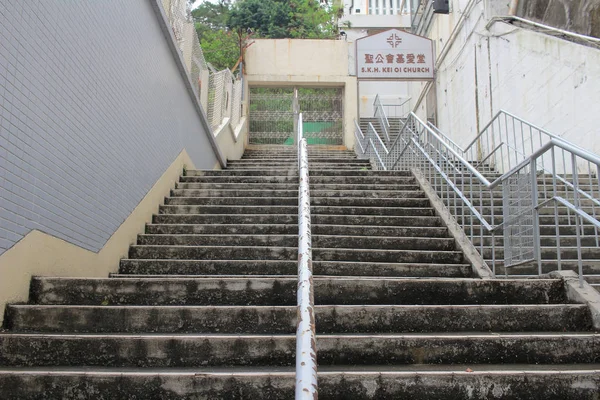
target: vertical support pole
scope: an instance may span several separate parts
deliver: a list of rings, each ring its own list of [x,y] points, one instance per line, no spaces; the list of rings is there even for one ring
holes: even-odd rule
[[[296,132],[295,144],[297,145],[298,151],[298,162],[300,159],[300,137],[299,135],[301,131],[299,129],[298,120],[299,116],[298,95],[298,89],[294,88],[292,107],[294,123],[293,127],[295,134]]]
[[[309,171],[306,139],[302,138],[302,115],[300,114],[298,120],[299,154],[299,187],[298,218],[299,228],[298,251],[297,327],[296,336],[296,377],[295,400],[305,399],[316,400],[318,395],[317,384],[317,363],[316,342],[312,264],[311,229],[309,180]]]
[[[582,222],[581,217],[577,214],[575,214],[577,247],[578,266],[578,270],[579,280],[580,287],[583,287],[583,267],[581,245],[581,234]],[[575,208],[580,211],[581,207],[579,189],[579,179],[577,165],[576,154],[571,154],[572,171],[573,181],[574,203]]]
[[[558,270],[562,271],[561,246],[560,225],[559,220],[558,207],[558,203],[554,200],[554,220],[555,228],[557,256]],[[552,192],[550,197],[553,197],[557,195],[557,182],[556,175],[557,177],[556,160],[555,147],[551,147],[552,167]]]
[[[538,201],[537,174],[537,159],[532,159],[530,163],[531,185],[531,191],[532,189],[531,198],[532,205],[533,223],[533,248],[534,256],[537,261],[538,267],[538,274],[542,276],[542,264],[540,244],[539,218]]]

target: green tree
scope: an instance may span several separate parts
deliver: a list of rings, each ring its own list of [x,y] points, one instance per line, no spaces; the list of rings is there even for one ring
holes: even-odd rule
[[[216,3],[205,1],[192,11],[192,17],[194,18],[195,26],[206,60],[219,70],[227,68],[232,69],[239,59],[239,48],[237,36],[231,34],[226,25],[227,20],[231,6],[231,0],[221,0]]]
[[[221,30],[208,30],[204,32],[200,42],[206,59],[210,63],[218,70],[222,70],[227,68],[232,69],[239,59],[239,51],[238,36],[229,31]]]
[[[327,6],[322,6],[318,0],[238,0],[234,3],[229,0],[220,0],[216,3],[204,2],[192,12],[196,30],[207,61],[211,63],[216,69],[233,68],[243,53],[250,31],[253,37],[274,38],[309,38],[314,39],[335,37],[336,31],[334,20],[335,10]]]
[[[334,11],[327,6],[321,6],[317,0],[238,0],[231,8],[227,21],[228,26],[239,33],[251,29],[257,36],[267,38],[331,38],[335,36]]]

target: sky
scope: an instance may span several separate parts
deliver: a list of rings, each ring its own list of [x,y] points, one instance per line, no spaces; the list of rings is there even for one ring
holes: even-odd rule
[[[196,0],[193,2],[192,9],[193,9],[199,6],[199,5],[205,1],[211,1],[209,0]]]

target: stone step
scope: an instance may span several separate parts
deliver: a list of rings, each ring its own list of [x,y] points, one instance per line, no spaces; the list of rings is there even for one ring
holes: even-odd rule
[[[557,225],[562,226],[569,225],[574,226],[576,221],[575,216],[571,215],[571,216],[564,215],[557,218],[554,217],[554,215],[539,215],[539,221],[540,225],[548,225],[555,226]],[[471,222],[471,217],[464,217],[458,216],[454,218],[459,224],[463,224],[463,220],[468,226]],[[494,216],[494,224],[500,224],[503,220],[502,216]],[[492,220],[491,215],[482,215],[488,222]],[[473,222],[475,225],[475,217],[473,217]],[[584,222],[584,225],[588,225],[588,223]]]
[[[474,187],[481,184],[477,179],[468,177],[462,178],[458,176],[455,177],[451,175],[450,177],[454,183],[455,183],[460,187],[464,186],[468,188],[472,183]],[[596,193],[598,190],[599,184],[597,179],[593,178],[590,180],[588,175],[584,176],[580,176],[578,186],[581,188],[595,188]],[[546,186],[546,190],[551,190],[554,181],[551,175],[545,175],[543,176],[537,176],[537,182],[539,187]],[[556,182],[557,188],[565,189],[567,186],[571,192],[573,183],[571,179],[567,179],[566,182],[557,179]],[[500,174],[488,174],[488,176],[497,178],[501,176]],[[521,186],[514,184],[510,186],[516,188]],[[497,187],[502,187],[502,185]]]
[[[567,247],[577,247],[577,236],[572,236],[560,235],[560,245]],[[540,236],[540,246],[557,248],[557,240],[556,236]],[[473,237],[472,242],[477,248],[482,242],[485,247],[492,247],[492,237],[484,237],[483,240],[479,237]],[[595,237],[581,237],[581,246],[586,247],[598,247],[598,242]],[[497,236],[494,241],[496,246],[503,246],[504,240],[503,236]],[[598,240],[600,240],[599,236]]]
[[[279,176],[298,177],[297,167],[295,164],[293,167],[280,169],[272,168],[262,170],[258,169],[237,169],[233,170],[229,169],[221,170],[187,170],[183,176],[192,177],[227,176],[239,176],[237,177],[248,176],[252,177],[261,176]],[[360,176],[364,177],[373,176],[396,177],[413,177],[409,171],[375,171],[368,169],[337,169],[333,170],[323,169],[311,170],[311,176]]]
[[[171,189],[170,195],[176,197],[254,197],[278,197],[276,198],[285,197],[293,198],[297,200],[298,196],[298,187],[281,190],[282,189],[274,189],[262,190],[258,188],[249,190],[245,189]]]
[[[265,260],[292,260],[297,258],[297,247],[289,247],[266,246],[262,247],[244,246],[166,246],[134,245],[129,248],[129,258],[154,259],[169,259],[192,260],[202,259],[211,260],[250,260],[254,259]],[[456,251],[426,250],[391,250],[344,248],[313,248],[313,257],[314,261],[346,261],[400,263],[463,263],[462,253]]]
[[[10,305],[7,309],[7,328],[17,332],[58,333],[174,333],[265,334],[293,334],[296,327],[297,307],[292,306],[84,306]],[[592,330],[592,323],[587,306],[582,304],[570,305],[517,305],[405,306],[385,305],[359,306],[315,306],[316,329],[319,334],[344,333],[417,333],[456,332],[539,332]]]
[[[69,334],[0,334],[0,359],[1,365],[14,367],[47,366],[157,367],[236,366],[288,366],[294,363],[295,335],[209,335],[187,334],[183,335]],[[441,335],[437,334],[327,335],[318,335],[316,339],[320,365],[452,364],[542,363],[547,364],[593,363],[596,359],[596,353],[589,350],[597,348],[600,334],[523,334],[501,334]]]
[[[269,159],[259,160],[261,161],[245,159],[241,159],[239,160],[232,160],[228,161],[228,166],[252,165],[261,164],[265,165],[272,164],[293,164],[297,166],[297,159],[289,160]],[[370,161],[356,158],[352,159],[337,159],[329,157],[321,158],[316,158],[312,157],[309,164],[321,164],[325,163],[334,165],[337,164],[357,164],[370,165]]]
[[[484,199],[476,198],[478,197],[469,199],[469,200],[473,205],[478,207],[482,205],[489,208],[492,201],[489,197]],[[493,200],[495,212],[497,209],[501,215],[502,209],[503,201],[501,196],[496,196]],[[590,200],[581,200],[581,206],[592,206],[593,202]],[[558,204],[558,208],[564,208],[564,206]],[[444,193],[444,199],[448,198]],[[451,196],[449,197],[452,199],[455,197]],[[554,209],[553,205],[550,209]],[[453,205],[453,199],[452,202]]]
[[[297,190],[299,184],[291,183],[178,183],[176,189],[218,189],[225,190],[230,189],[247,190],[254,189],[275,190]],[[311,192],[314,190],[384,190],[391,191],[395,190],[400,191],[420,191],[421,189],[417,184],[395,184],[391,183],[385,184],[350,184],[338,183],[324,184],[311,182],[310,186]]]
[[[337,164],[325,163],[311,163],[309,167],[309,172],[312,173],[314,171],[335,169],[340,170],[344,170],[353,169],[359,171],[365,171],[371,169],[370,164],[362,164],[346,163],[342,164],[338,163]],[[239,165],[230,166],[229,169],[234,170],[241,169],[245,170],[249,170],[253,169],[260,170],[275,168],[297,168],[296,164],[285,163],[277,164],[260,164]]]
[[[581,247],[581,257],[585,260],[591,259],[592,260],[600,259],[600,248],[596,247]],[[561,247],[561,258],[564,260],[578,260],[578,249],[574,247],[565,247]],[[541,258],[544,260],[556,260],[557,247],[541,247]],[[492,249],[484,246],[482,256],[486,259],[491,259],[492,255]],[[497,259],[502,259],[504,256],[504,252],[503,248],[496,248],[495,254]]]
[[[413,177],[401,176],[359,176],[354,175],[344,176],[325,176],[316,174],[310,176],[310,183],[313,184],[373,184],[386,184],[415,185],[415,180]],[[292,183],[298,186],[298,176],[232,176],[180,176],[180,183]]]
[[[383,392],[387,398],[425,398],[429,400],[458,399],[484,400],[498,398],[531,399],[533,392],[540,399],[583,400],[595,399],[600,388],[600,373],[595,365],[579,365],[577,369],[564,365],[558,366],[522,365],[512,368],[508,365],[477,365],[471,364],[428,370],[421,366],[419,370],[399,370],[388,366],[376,369],[363,366],[354,369],[320,366],[318,375],[319,385],[319,400],[340,399],[368,400],[381,398]],[[121,398],[142,398],[148,400],[161,400],[169,398],[194,398],[217,400],[244,399],[266,400],[294,398],[295,376],[292,368],[265,369],[240,367],[216,370],[212,368],[174,369],[168,372],[158,369],[146,369],[134,372],[128,369],[89,368],[85,371],[61,368],[0,370],[0,385],[17,399],[34,398],[41,393],[52,399],[87,398],[93,392],[96,400],[107,400]]]
[[[502,189],[498,187],[494,189],[491,192],[486,190],[480,191],[476,190],[475,186],[471,188],[467,186],[463,189],[459,188],[466,198],[473,199],[488,199],[492,197],[496,199],[503,199]],[[567,199],[572,199],[573,195],[572,191],[560,190],[552,193],[548,191],[545,195],[541,190],[538,194],[539,199],[551,198],[553,196],[558,196]],[[440,190],[439,188],[435,189],[440,197],[447,198],[448,194],[446,190]],[[453,191],[449,194],[451,199],[458,198],[458,197]],[[548,207],[553,207],[553,205],[549,205]]]
[[[178,215],[189,214],[195,215],[204,214],[263,214],[267,213],[278,214],[292,214],[298,212],[298,207],[289,205],[285,206],[273,205],[266,207],[262,205],[163,205],[159,207],[159,214],[180,214]],[[353,215],[396,216],[433,216],[434,212],[433,208],[427,207],[375,207],[349,206],[318,206],[316,205],[311,207],[311,213],[315,215],[342,215],[349,216]]]
[[[296,160],[280,160],[273,159],[269,160],[244,160],[230,161],[228,165],[228,169],[242,169],[265,168],[269,168],[273,167],[277,168],[294,169],[298,168]],[[330,162],[326,159],[320,159],[318,160],[311,160],[309,167],[311,169],[322,169],[320,168],[330,169],[327,167],[342,169],[350,169],[363,168],[370,169],[370,160],[357,159],[339,160],[335,162]]]
[[[552,205],[552,207],[545,207],[539,210],[539,215],[554,215],[555,213],[559,215],[575,215],[573,211],[564,206],[560,206],[555,209]],[[477,205],[477,210],[481,213],[486,216],[491,216],[493,210],[495,216],[503,216],[503,207],[499,205],[493,207],[485,206],[481,207],[478,203]],[[582,204],[581,209],[588,214],[593,217],[595,212],[597,218],[600,218],[600,207],[592,207],[586,206]],[[451,207],[453,207],[453,203],[451,202]]]
[[[298,195],[297,188],[281,190],[262,190],[258,188],[249,190],[245,189],[175,189],[171,190],[171,196],[178,197],[292,197],[297,199]],[[311,197],[326,197],[330,198],[347,197],[391,198],[424,198],[425,194],[421,190],[407,191],[385,190],[333,190],[311,189]]]
[[[311,186],[310,191],[311,199],[317,197],[326,197],[330,198],[345,197],[352,197],[375,198],[379,199],[384,198],[424,198],[425,196],[424,192],[419,188],[418,190],[405,190],[405,191],[385,189],[381,190],[371,189],[367,190],[359,189],[329,190]]]
[[[123,259],[120,263],[120,274],[134,274],[127,277],[135,277],[135,274],[166,275],[237,275],[292,275],[297,274],[297,260],[291,260],[169,260],[132,259]],[[373,263],[330,261],[313,261],[313,274],[318,275],[341,276],[364,276],[411,277],[447,277],[464,278],[473,276],[471,266],[466,264],[400,263]]]
[[[150,224],[146,226],[146,233],[155,235],[176,234],[198,235],[217,234],[248,234],[261,235],[265,234],[270,235],[298,235],[298,225],[290,224],[250,225],[228,224],[212,225],[208,224],[202,225],[158,225]],[[403,237],[431,237],[435,238],[444,237],[448,237],[448,230],[444,227],[391,227],[369,226],[339,225],[321,225],[313,224],[311,227],[313,235],[338,235],[361,236],[380,236]]]
[[[253,234],[249,235],[231,234],[191,235],[172,235],[168,234],[152,235],[138,235],[137,244],[141,246],[262,246],[294,247],[298,245],[298,234],[286,235],[261,235]],[[399,250],[455,250],[454,238],[416,237],[355,236],[319,235],[312,232],[312,249],[321,248],[386,249]]]
[[[370,176],[393,177],[409,177],[413,178],[412,172],[408,171],[374,171],[369,169],[365,170],[365,169],[358,170],[354,169],[348,170],[338,169],[334,170],[322,169],[317,169],[319,170],[310,171],[310,176],[341,176],[339,177],[348,176]]]
[[[250,177],[279,176],[298,177],[298,167],[293,168],[257,170],[253,169],[245,170],[241,169],[233,170],[226,169],[222,170],[186,170],[183,176],[188,177],[215,177],[219,176],[242,177],[246,176]]]
[[[171,259],[194,260],[202,259],[211,260],[251,260],[255,259],[262,260],[292,260],[297,258],[297,247],[289,247],[267,246],[262,247],[246,246],[162,246],[135,245],[130,247],[129,252],[129,258],[154,259]]]
[[[527,275],[538,276],[538,268],[537,263],[533,263],[526,265],[521,265],[505,269],[502,258],[496,261],[496,275],[501,276],[507,273],[510,275]],[[583,275],[596,274],[600,273],[600,260],[583,260]],[[555,271],[559,270],[558,263],[556,260],[544,260],[542,263],[542,273],[546,274]],[[565,270],[578,271],[578,262],[575,260],[562,260],[560,269]],[[492,265],[491,260],[486,260],[491,268]]]
[[[34,277],[31,285],[30,302],[42,305],[209,305],[296,305],[297,278],[293,275],[272,277],[255,277],[165,278],[68,278]],[[539,279],[534,281],[506,279],[487,280],[464,278],[444,279],[440,278],[422,279],[379,277],[334,277],[318,276],[314,279],[315,301],[317,305],[436,305],[501,304],[560,304],[566,302],[561,280]]]
[[[288,197],[171,197],[165,199],[165,205],[236,205],[274,205],[279,206],[286,205],[290,206],[297,205],[298,201],[296,197]],[[383,198],[345,197],[341,198],[317,197],[311,197],[311,205],[316,206],[364,206],[387,207],[430,207],[429,200],[424,198]]]
[[[576,235],[576,227],[573,225],[558,225],[560,235],[571,236]],[[540,235],[552,236],[556,236],[556,226],[552,225],[540,225]],[[480,226],[472,226],[472,230],[470,226],[465,226],[463,229],[468,236],[472,231],[475,235],[479,236],[481,230]],[[581,232],[586,235],[595,235],[595,227],[588,225],[587,226],[583,226]],[[487,232],[486,232],[484,228],[484,237]]]
[[[238,214],[231,215],[227,214],[212,215],[192,214],[187,215],[173,214],[159,214],[153,216],[153,224],[201,224],[297,224],[297,214],[248,214],[244,215]],[[431,216],[389,216],[367,215],[333,215],[315,214],[310,217],[313,224],[340,225],[392,226],[413,227],[437,227],[441,225],[440,218]]]

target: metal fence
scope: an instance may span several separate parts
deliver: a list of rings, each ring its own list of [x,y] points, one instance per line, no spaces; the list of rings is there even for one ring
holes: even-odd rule
[[[249,119],[250,143],[255,144],[294,144],[294,139],[293,135],[294,129],[294,87],[276,88],[268,88],[254,87],[250,88],[249,105]]]
[[[374,168],[383,170],[421,168],[440,197],[482,255],[490,260],[493,272],[496,273],[496,243],[502,245],[504,273],[508,275],[508,269],[528,263],[537,263],[537,275],[547,272],[548,268],[561,270],[566,267],[578,271],[581,278],[586,272],[586,258],[595,257],[594,250],[598,247],[600,227],[599,217],[600,205],[600,158],[553,135],[547,136],[543,131],[514,116],[515,133],[532,129],[529,137],[515,136],[517,142],[524,143],[521,148],[508,142],[485,141],[486,146],[479,146],[474,158],[466,159],[464,155],[470,155],[471,148],[463,150],[438,130],[420,120],[415,114],[411,113],[395,141],[387,146],[372,124],[364,135],[356,124],[357,152],[360,157],[370,157]],[[489,164],[493,154],[499,154],[502,148],[508,149],[502,158],[512,167],[502,175]],[[477,138],[486,138],[486,131],[493,126],[513,126],[505,117],[508,113],[501,112]],[[542,145],[522,157],[536,138]],[[507,138],[507,130],[503,129],[504,134],[495,137]],[[499,205],[503,212],[496,211]]]
[[[303,134],[309,144],[339,145],[343,144],[343,88],[321,88],[299,87],[297,90],[297,100],[298,110],[303,114]]]
[[[208,102],[208,112],[207,112],[209,121],[213,130],[219,126],[227,115],[229,99],[228,98],[228,87],[231,82],[231,72],[228,70],[223,70],[210,75],[209,83]]]
[[[294,109],[299,110],[303,115],[303,134],[309,144],[339,145],[343,143],[343,88],[274,87],[251,87],[250,91],[249,108],[250,144],[282,144],[291,145],[295,143],[294,132]]]
[[[224,123],[224,118],[231,117],[230,122],[232,129],[236,128],[242,118],[243,84],[241,77],[235,78],[230,70],[215,71],[211,69],[204,56],[195,28],[187,0],[163,0],[163,6],[189,73],[191,81],[195,88],[198,99],[207,112],[209,123],[213,131]]]

